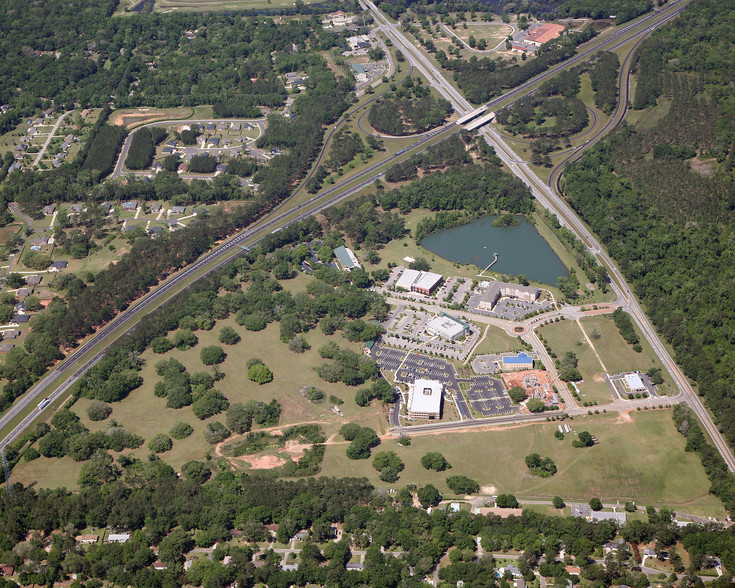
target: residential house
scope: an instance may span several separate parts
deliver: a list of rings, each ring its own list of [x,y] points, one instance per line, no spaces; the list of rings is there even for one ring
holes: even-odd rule
[[[137,201],[130,201],[128,202],[124,202],[122,206],[123,206],[123,210],[129,211],[133,211],[137,210],[138,206],[138,205]]]
[[[9,330],[3,331],[3,339],[6,340],[11,340],[15,339],[20,335],[20,331],[18,330],[13,329]]]
[[[156,213],[160,212],[162,205],[161,203],[151,203],[149,206],[151,212]]]
[[[107,542],[112,543],[125,543],[129,540],[131,536],[129,533],[113,534],[108,535]]]
[[[227,166],[224,164],[218,164],[215,171],[218,173],[225,173],[227,169]]]
[[[0,353],[6,353],[12,350],[15,346],[15,344],[11,343],[0,343]]]
[[[52,205],[48,205],[43,208],[43,214],[46,215],[51,215],[55,212],[56,208],[55,205],[51,204]]]
[[[20,299],[26,298],[32,294],[33,290],[30,288],[19,288],[16,293],[16,297]]]
[[[152,236],[154,236],[162,233],[163,229],[164,230],[162,226],[154,226],[149,228],[148,229],[148,233]]]
[[[211,137],[208,139],[208,143],[209,147],[218,147],[220,144],[220,138],[216,137]]]
[[[231,130],[240,132],[239,131],[241,130],[241,123],[239,122],[232,122],[230,126]]]
[[[77,214],[82,212],[83,210],[83,205],[81,204],[74,204],[70,206],[69,212],[72,213]]]
[[[17,325],[30,322],[29,321],[30,315],[22,314],[14,314],[11,320],[10,324],[13,325]]]
[[[0,565],[0,576],[12,576],[14,573],[14,567],[9,565]]]
[[[170,209],[170,213],[176,215],[180,215],[185,213],[186,209],[186,207],[182,206],[174,206]]]
[[[175,148],[173,147],[167,146],[162,149],[162,153],[168,155],[170,155],[174,153],[175,152]]]
[[[67,134],[64,139],[65,142],[70,143],[74,138],[73,134]]]
[[[104,202],[106,203],[101,203],[100,206],[105,212],[106,214],[110,214],[113,208],[111,204]]]
[[[66,268],[68,266],[68,262],[66,261],[61,260],[59,261],[54,261],[51,266],[50,265],[49,271],[55,271],[57,272],[61,270]]]
[[[163,163],[159,161],[155,161],[152,165],[151,168],[154,172],[158,173],[164,169]]]
[[[47,245],[49,240],[47,237],[35,237],[31,239],[30,244],[33,247],[39,247]]]
[[[165,146],[170,147],[174,147],[174,148],[178,146],[178,141],[172,139],[165,142]]]
[[[205,128],[206,128],[207,131],[212,131],[216,130],[216,126],[215,124],[210,122],[211,123],[207,123]]]
[[[160,561],[155,561],[157,562],[154,562],[152,567],[156,570],[166,570],[168,565]]]
[[[63,142],[65,143],[62,143],[62,149],[65,153],[70,148],[71,144],[67,142]]]
[[[92,544],[98,542],[98,535],[92,534],[85,534],[83,535],[79,535],[75,537],[75,542],[82,544]]]

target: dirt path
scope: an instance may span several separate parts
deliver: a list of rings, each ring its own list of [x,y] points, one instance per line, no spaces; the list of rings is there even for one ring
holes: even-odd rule
[[[576,322],[590,347],[593,352],[597,358],[604,372],[607,373],[608,371],[603,362],[601,358],[593,344],[579,319],[577,319]]]

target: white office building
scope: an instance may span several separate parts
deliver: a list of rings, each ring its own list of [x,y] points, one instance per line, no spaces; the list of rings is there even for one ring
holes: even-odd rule
[[[433,319],[426,324],[426,329],[429,334],[441,337],[448,340],[455,340],[459,339],[467,334],[469,330],[467,326],[450,316],[443,314]]]
[[[416,379],[412,387],[410,393],[408,413],[409,418],[420,419],[429,419],[440,418],[443,387],[441,382],[433,380]]]

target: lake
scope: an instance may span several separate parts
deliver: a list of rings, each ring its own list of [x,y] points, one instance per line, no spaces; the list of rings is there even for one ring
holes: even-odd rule
[[[521,222],[519,226],[505,227],[495,227],[491,225],[497,215],[483,217],[463,226],[448,229],[429,235],[422,240],[420,245],[430,251],[452,262],[471,263],[483,269],[493,262],[495,252],[500,257],[490,271],[516,276],[522,274],[534,281],[556,286],[558,277],[568,277],[568,270],[548,244],[539,234],[533,225],[528,222],[525,217],[517,216]]]

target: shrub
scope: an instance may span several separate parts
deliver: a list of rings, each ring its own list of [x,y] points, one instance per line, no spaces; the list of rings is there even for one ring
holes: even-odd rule
[[[193,427],[187,423],[179,421],[172,427],[169,431],[170,436],[178,440],[186,438],[190,436],[194,431]]]
[[[149,449],[155,453],[163,453],[172,449],[173,443],[171,439],[168,435],[164,434],[158,434],[150,441],[148,445]]]
[[[241,339],[240,335],[230,326],[226,326],[221,329],[219,336],[220,343],[228,345],[233,345],[239,342]]]
[[[273,379],[273,375],[270,369],[262,363],[259,363],[249,368],[247,374],[249,379],[254,382],[258,383],[260,385],[271,382]]]
[[[440,452],[427,452],[421,459],[421,465],[426,469],[430,469],[436,471],[443,471],[451,468],[451,466]]]
[[[90,405],[87,410],[87,414],[90,420],[95,421],[100,421],[104,420],[109,417],[112,412],[112,407],[108,404],[104,402],[100,401],[93,401]]]
[[[446,478],[446,483],[450,490],[457,494],[473,494],[479,492],[479,484],[474,480],[462,475],[454,475]]]
[[[203,420],[220,413],[229,407],[229,402],[225,396],[220,392],[216,390],[208,390],[200,395],[192,404],[192,409],[194,413],[199,419]]]

